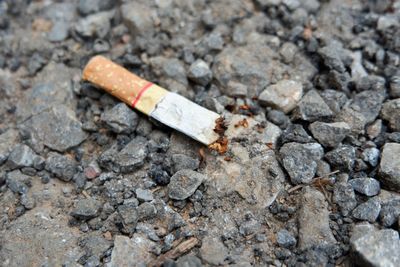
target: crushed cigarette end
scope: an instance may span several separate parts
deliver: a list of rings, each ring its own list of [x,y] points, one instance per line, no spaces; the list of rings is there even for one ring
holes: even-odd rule
[[[223,117],[219,117],[215,122],[216,124],[214,130],[219,136],[219,138],[214,142],[208,146],[209,149],[217,151],[221,155],[227,152],[228,148],[228,141],[227,137],[224,136],[225,132],[228,128]]]
[[[241,126],[245,128],[248,128],[249,125],[247,120],[245,117],[244,119],[235,124],[234,127],[237,128]]]
[[[227,137],[223,136],[224,137],[221,137],[216,141],[213,143],[209,145],[209,148],[216,151],[221,155],[225,154],[227,152],[228,148],[228,141]]]

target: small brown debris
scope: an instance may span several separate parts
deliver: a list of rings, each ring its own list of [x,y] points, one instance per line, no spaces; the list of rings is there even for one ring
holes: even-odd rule
[[[234,127],[237,128],[241,126],[245,128],[248,128],[248,124],[249,126],[247,119],[244,118],[244,119],[235,124]]]
[[[275,148],[274,147],[273,143],[269,142],[270,143],[266,143],[267,147],[271,149]]]
[[[209,148],[216,151],[221,155],[227,152],[228,148],[228,139],[225,137],[221,137],[215,142],[209,145]]]
[[[182,242],[178,245],[169,251],[162,255],[158,257],[159,258],[155,260],[151,262],[150,262],[148,266],[153,267],[157,267],[162,266],[164,262],[168,259],[175,259],[188,252],[199,243],[198,239],[194,237],[189,238],[189,239]]]
[[[32,30],[34,31],[45,32],[49,32],[51,29],[53,25],[51,21],[41,18],[36,18],[32,23]]]
[[[112,241],[112,235],[110,231],[108,231],[103,234],[103,235],[106,240]]]
[[[239,109],[244,110],[250,110],[250,107],[247,105],[241,105],[240,104]]]
[[[312,37],[312,33],[313,35],[312,29],[309,27],[305,27],[304,31],[303,32],[303,38],[306,40],[310,40]]]
[[[224,159],[224,160],[229,162],[230,161],[232,160],[232,157],[228,156],[227,155]]]
[[[227,124],[226,126],[225,121],[223,117],[218,118],[215,122],[216,122],[216,125],[214,129],[214,133],[215,131],[218,135],[223,136],[227,128]]]
[[[200,160],[200,164],[203,164],[201,163],[205,162],[205,157],[206,159],[205,155],[205,151],[203,146],[202,148],[199,149]]]

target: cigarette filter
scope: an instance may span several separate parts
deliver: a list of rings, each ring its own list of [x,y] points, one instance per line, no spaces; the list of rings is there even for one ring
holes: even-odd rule
[[[181,132],[206,145],[210,145],[219,139],[220,136],[214,131],[217,121],[221,117],[218,114],[202,107],[191,101],[175,93],[170,92],[163,88],[139,77],[102,56],[94,56],[87,64],[83,71],[83,79],[90,82],[106,91],[132,107],[164,124]]]

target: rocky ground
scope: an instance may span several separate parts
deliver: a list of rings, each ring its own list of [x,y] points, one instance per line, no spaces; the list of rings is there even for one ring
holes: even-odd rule
[[[1,266],[179,266],[400,266],[400,71],[400,2],[393,0],[195,0],[119,0],[2,0],[0,4],[0,256]],[[141,76],[223,115],[228,123],[228,151],[221,155],[144,116],[80,79],[82,69],[90,57],[101,53]]]

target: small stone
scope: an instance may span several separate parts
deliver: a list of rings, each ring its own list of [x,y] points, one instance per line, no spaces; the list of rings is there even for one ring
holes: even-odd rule
[[[400,98],[396,98],[398,99],[390,100],[388,101],[383,104],[381,112],[381,117],[385,120],[389,122],[389,124],[390,128],[394,131],[400,132]]]
[[[87,179],[93,179],[97,177],[101,174],[101,170],[99,166],[96,161],[92,161],[84,170],[84,174]]]
[[[212,73],[207,63],[200,59],[199,59],[194,62],[190,66],[188,74],[188,78],[194,82],[203,86],[207,85],[211,80],[212,78]]]
[[[103,38],[107,36],[111,28],[110,20],[114,17],[115,11],[102,11],[104,12],[99,12],[80,19],[74,26],[74,30],[81,36],[85,38]]]
[[[351,184],[355,191],[356,191],[367,196],[374,196],[380,193],[380,186],[379,182],[375,179],[371,178],[354,178],[356,179],[352,179],[348,182]]]
[[[58,105],[57,107],[53,107],[42,112],[32,117],[25,122],[22,127],[28,131],[31,132],[32,138],[39,140],[45,145],[51,149],[61,152],[63,152],[82,143],[87,138],[87,134],[81,129],[82,125],[77,119],[74,112],[70,109],[62,105]]]
[[[200,163],[199,159],[195,158],[182,154],[175,154],[171,157],[174,169],[174,172],[181,171],[179,170],[187,169],[194,170],[198,168]]]
[[[298,124],[291,124],[283,131],[281,139],[282,143],[296,142],[297,143],[311,143],[316,141],[304,130],[304,129],[302,125]]]
[[[7,165],[12,169],[20,168],[25,167],[29,167],[33,166],[33,163],[36,157],[37,157],[33,150],[29,147],[23,144],[18,144],[11,152],[8,158],[8,160]]]
[[[78,10],[81,14],[86,15],[100,11],[105,10],[112,8],[114,4],[112,0],[79,0],[78,5]]]
[[[81,199],[76,202],[74,207],[71,213],[72,216],[78,219],[87,220],[91,219],[95,217],[99,216],[102,205],[103,204],[99,201],[92,198],[88,198],[90,199]]]
[[[129,233],[134,231],[139,218],[137,210],[138,201],[135,198],[135,203],[134,201],[126,203],[122,205],[118,206],[118,213],[122,219],[122,222],[125,229]]]
[[[347,103],[348,99],[345,93],[335,90],[329,89],[327,89],[321,92],[321,96],[324,100],[325,102],[330,108],[334,113],[338,113],[346,103]]]
[[[327,123],[317,121],[317,122],[312,123],[309,127],[315,139],[316,139],[323,145],[327,147],[336,147],[350,132],[350,127],[347,123],[343,122]]]
[[[25,209],[30,210],[34,208],[36,203],[34,198],[32,196],[25,194],[24,193],[21,197],[21,203],[24,207]]]
[[[367,128],[367,133],[369,138],[372,139],[373,139],[379,136],[382,130],[382,120],[379,119],[374,122],[375,123],[370,124]]]
[[[353,251],[360,265],[364,266],[387,267],[393,267],[400,266],[400,256],[398,252],[400,249],[400,244],[399,235],[397,231],[390,229],[384,229],[382,230],[376,230],[366,231],[357,238],[352,238],[350,243]]]
[[[43,68],[44,65],[46,65],[47,61],[46,59],[42,57],[39,53],[34,53],[30,58],[28,64],[27,69],[28,67],[28,73],[31,75],[33,75]]]
[[[138,206],[137,211],[138,217],[138,221],[141,221],[147,219],[153,218],[157,213],[156,207],[152,204],[148,202],[145,202]]]
[[[1,134],[0,135],[0,165],[2,165],[7,159],[18,137],[18,133],[16,130],[10,129],[5,132]]]
[[[303,93],[303,87],[301,83],[291,80],[282,80],[275,84],[269,86],[259,95],[258,99],[261,105],[269,106],[276,109],[283,111],[284,113],[288,113],[295,108],[298,103],[302,97]]]
[[[287,143],[280,149],[280,153],[282,158],[283,165],[290,177],[293,184],[306,183],[304,184],[310,183],[315,174],[317,167],[317,161],[321,159],[324,153],[323,148],[317,143],[300,144],[298,143]]]
[[[47,34],[47,39],[51,42],[60,42],[65,40],[69,35],[70,23],[66,21],[62,20],[58,20],[54,23],[53,24],[52,29]]]
[[[352,109],[356,110],[362,114],[363,114],[366,120],[366,123],[370,123],[374,121],[377,117],[381,111],[382,103],[385,98],[385,94],[383,90],[375,91],[370,90],[364,91],[359,93],[353,97],[353,100],[350,106]]]
[[[339,206],[341,213],[345,216],[346,216],[357,206],[357,202],[355,196],[354,190],[352,186],[348,183],[344,182],[340,182],[335,184],[333,194],[333,201]]]
[[[138,2],[134,1],[136,2],[131,2],[121,5],[120,9],[121,13],[124,23],[128,28],[133,36],[141,35],[146,37],[146,35],[151,36],[155,30],[152,17],[152,12],[151,8],[147,5],[143,3]]]
[[[328,162],[334,167],[340,170],[349,171],[351,171],[354,164],[355,158],[355,151],[354,147],[345,145],[343,145],[339,147],[327,153],[326,153],[325,157]]]
[[[332,117],[334,114],[315,89],[311,91],[307,92],[298,104],[294,112],[295,117],[303,120],[312,122],[317,120],[326,119]]]
[[[278,110],[273,110],[275,109],[268,111],[267,116],[268,121],[269,121],[277,125],[282,129],[286,129],[290,124],[290,120],[288,116],[283,112]]]
[[[187,255],[180,257],[176,262],[176,266],[174,267],[201,267],[203,266],[201,260],[195,256],[191,255]]]
[[[119,103],[109,110],[104,112],[101,116],[101,120],[114,132],[120,134],[118,133],[122,133],[129,134],[135,130],[138,123],[139,118],[137,114],[124,103]]]
[[[391,78],[390,85],[389,94],[391,97],[392,98],[400,98],[400,75],[399,75]]]
[[[333,70],[335,70],[343,74],[346,70],[341,58],[339,49],[337,49],[333,44],[329,46],[326,46],[318,50],[319,55],[321,56],[326,66]]]
[[[143,165],[144,164],[144,160],[147,156],[148,152],[147,145],[147,140],[142,137],[136,137],[121,150],[116,157],[115,163],[120,171],[124,173],[130,172]]]
[[[287,42],[283,44],[279,52],[282,57],[283,61],[287,64],[291,63],[293,60],[295,55],[298,51],[298,49],[296,45],[290,42]]]
[[[179,200],[183,200],[191,196],[205,179],[207,178],[202,174],[191,170],[185,169],[179,171],[172,176],[169,184],[168,185],[168,189],[169,193],[168,194],[171,199]]]
[[[382,208],[379,216],[383,226],[388,227],[392,226],[398,219],[400,215],[400,200],[398,199],[393,199],[383,204],[382,203]]]
[[[154,198],[152,192],[150,190],[146,189],[137,188],[135,191],[136,197],[138,200],[144,202],[148,202],[153,201]]]
[[[356,135],[364,133],[366,122],[367,124],[366,119],[364,115],[358,111],[350,107],[344,107],[335,118],[335,121],[340,122],[346,122],[351,128],[352,134]]]
[[[5,177],[6,177],[6,182],[7,186],[12,192],[23,195],[27,193],[29,189],[31,179],[28,175],[22,174],[19,170],[15,170],[7,173]]]
[[[296,238],[291,235],[293,234],[290,233],[285,229],[278,231],[276,239],[278,244],[282,247],[287,248],[289,248],[295,245],[296,245]]]
[[[368,222],[374,223],[378,217],[381,209],[381,205],[379,201],[375,198],[372,198],[368,200],[368,201],[361,204],[356,207],[352,212],[353,217],[359,220],[370,221]]]
[[[241,83],[232,81],[229,81],[227,85],[227,92],[228,96],[235,97],[246,97],[248,93],[248,87],[245,85]]]
[[[399,158],[400,152],[400,144],[394,143],[386,143],[383,148],[380,165],[379,166],[379,172],[378,172],[380,180],[382,184],[396,191],[400,192],[400,156]]]
[[[200,249],[200,257],[207,263],[215,266],[223,264],[225,259],[228,255],[228,251],[227,249],[221,241],[216,237],[210,236],[206,236],[202,241],[202,245]]]
[[[380,150],[374,147],[370,148],[365,148],[361,155],[361,156],[364,161],[368,163],[372,166],[375,167],[378,165],[380,154]]]
[[[62,180],[67,182],[71,180],[74,176],[77,171],[77,164],[73,159],[68,156],[64,156],[54,152],[50,152],[48,157],[46,161],[46,170],[53,174],[53,175]]]
[[[143,234],[135,233],[131,239],[128,237],[120,235],[115,236],[114,243],[114,247],[112,252],[110,266],[114,267],[131,266],[147,266],[154,257],[151,252],[152,247],[154,247],[156,243],[150,240]]]
[[[336,241],[329,226],[329,216],[328,205],[323,194],[319,191],[310,187],[304,187],[302,193],[302,198],[301,203],[303,203],[299,211],[299,215],[298,219],[299,223],[299,238],[298,247],[302,250],[311,248],[317,246],[331,245],[337,242]]]
[[[251,219],[246,220],[240,225],[239,229],[239,233],[243,235],[244,236],[248,236],[256,233],[260,230],[261,226],[260,222],[257,220],[253,218],[249,218]]]

